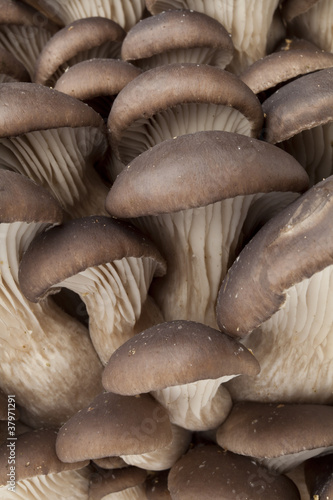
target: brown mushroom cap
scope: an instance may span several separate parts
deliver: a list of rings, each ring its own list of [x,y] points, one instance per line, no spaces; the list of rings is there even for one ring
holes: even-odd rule
[[[41,29],[42,28],[46,29],[51,32],[55,33],[58,29],[57,25],[33,7],[21,1],[16,1],[0,0],[0,24],[9,25],[17,25],[34,26]]]
[[[146,453],[168,445],[172,440],[172,428],[166,410],[148,394],[137,396],[121,396],[110,393],[104,393],[97,396],[90,405],[82,409],[61,427],[58,434],[56,444],[56,451],[59,458],[65,462],[74,462],[82,460],[98,458],[115,455],[128,455]]]
[[[108,121],[111,144],[115,154],[119,156],[119,144],[125,132],[134,122],[143,118],[148,119],[156,114],[180,104],[199,103],[222,105],[236,109],[249,121],[251,134],[256,137],[261,129],[263,121],[262,110],[258,99],[252,91],[236,76],[222,69],[204,64],[184,63],[174,63],[147,70],[131,82],[119,93],[112,107]]]
[[[155,260],[157,264],[156,275],[163,275],[165,271],[165,262],[153,244],[136,229],[129,224],[109,217],[93,217],[71,220],[60,226],[54,227],[51,232],[45,233],[38,238],[30,245],[29,250],[25,252],[19,273],[20,287],[27,298],[33,302],[37,302],[48,294],[50,287],[90,267],[128,257],[147,257]]]
[[[1,193],[0,200],[0,221],[4,223],[9,223],[19,221],[31,222],[42,221],[49,222],[54,224],[62,222],[64,213],[59,205],[49,192],[26,177],[14,172],[0,169],[0,189]]]
[[[219,331],[202,324],[189,321],[179,321],[167,322],[151,327],[123,344],[112,355],[103,373],[103,384],[106,390],[125,395],[133,395],[158,390],[177,385],[188,384],[200,380],[213,379],[245,373],[255,376],[260,370],[259,365],[253,355],[240,344],[233,341],[231,337],[222,335]]]
[[[287,81],[299,76],[333,66],[333,54],[319,49],[314,46],[310,49],[308,46],[303,49],[282,50],[273,53],[255,62],[240,75],[240,79],[249,86],[255,94],[272,88],[281,83],[287,83]]]
[[[130,61],[146,59],[162,53],[180,49],[209,48],[214,52],[219,51],[224,53],[225,66],[231,61],[233,54],[233,44],[229,34],[222,24],[215,19],[205,14],[193,10],[181,9],[179,10],[169,10],[147,18],[134,25],[124,39],[121,50],[121,57],[125,60]]]
[[[332,228],[333,190],[333,175],[313,187],[268,222],[251,240],[231,267],[221,285],[217,303],[217,321],[221,330],[235,336],[244,336],[269,318],[282,307],[286,299],[285,292],[289,288],[328,266],[333,264],[333,232],[327,228]]]
[[[307,11],[319,1],[317,0],[285,0],[282,5],[282,15],[284,19],[288,22]]]
[[[333,448],[333,407],[328,405],[262,403],[250,402],[235,403],[227,418],[218,429],[216,435],[217,443],[222,447],[232,452],[253,457],[259,461],[280,457],[283,463],[284,456],[294,455],[296,461],[303,462],[308,454],[317,455]],[[277,462],[277,469],[290,469],[290,463],[287,458],[286,465]]]
[[[122,27],[110,19],[99,17],[91,17],[89,18],[79,19],[59,30],[48,42],[44,47],[36,62],[34,78],[33,79],[36,83],[45,84],[50,80],[59,67],[84,51],[87,52],[111,41],[114,45],[114,49],[108,51],[110,55],[114,56],[120,53],[120,45],[126,34]]]
[[[129,82],[141,74],[141,70],[130,63],[116,59],[94,58],[76,64],[71,67],[58,79],[54,88],[59,91],[84,101],[92,99],[99,96],[114,96],[120,92]]]
[[[0,484],[5,485],[8,480],[7,474],[10,469],[10,464],[8,458],[8,445],[14,443],[13,449],[15,449],[15,470],[16,480],[19,481],[37,476],[58,473],[65,471],[83,468],[90,462],[86,461],[77,461],[70,464],[62,462],[57,456],[55,450],[55,444],[57,435],[57,431],[53,429],[36,429],[20,435],[13,441],[8,440],[0,446]]]
[[[1,47],[0,48],[0,74],[8,76],[10,79],[18,81],[28,82],[30,81],[30,77],[28,72],[24,65],[11,53],[7,50]]]
[[[173,500],[191,500],[195,498],[202,500],[209,500],[213,499],[226,500],[251,499],[262,500],[300,500],[299,493],[294,483],[287,476],[277,474],[256,463],[252,459],[226,451],[215,445],[196,446],[186,454],[171,468],[168,479],[168,486]]]
[[[139,217],[145,215],[154,215],[207,205],[228,198],[240,195],[274,191],[301,191],[307,188],[308,180],[305,171],[292,157],[276,147],[270,147],[267,143],[241,135],[220,131],[196,132],[165,141],[136,157],[126,169],[121,172],[115,181],[106,199],[106,210],[115,217]]]
[[[85,126],[98,128],[104,135],[104,123],[101,117],[89,107],[72,97],[39,84],[20,82],[15,82],[10,84],[0,84],[0,137],[4,137],[17,136],[31,131],[53,129],[60,127],[70,127],[75,128]]]
[[[301,131],[310,129],[316,126],[325,124],[332,121],[333,117],[333,68],[327,68],[301,77],[294,81],[287,84],[270,96],[263,104],[263,110],[266,116],[264,134],[265,140],[271,143],[279,143],[292,137]]]

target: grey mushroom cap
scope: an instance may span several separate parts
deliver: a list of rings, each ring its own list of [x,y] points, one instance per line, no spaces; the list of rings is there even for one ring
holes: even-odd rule
[[[220,200],[244,194],[275,191],[302,191],[308,188],[308,177],[304,170],[295,159],[278,148],[261,141],[238,134],[220,131],[208,131],[184,135],[163,142],[146,151],[137,157],[120,173],[110,190],[106,200],[106,209],[111,215],[123,218],[174,212],[189,208],[207,205]]]
[[[76,64],[70,67],[57,81],[54,88],[59,91],[84,101],[92,99],[99,96],[114,96],[120,92],[129,82],[141,74],[141,70],[130,63],[117,59],[93,58]]]
[[[195,382],[199,380],[216,379],[225,376],[234,376],[240,374],[257,375],[260,370],[259,364],[253,355],[239,343],[215,329],[196,322],[179,320],[167,322],[154,326],[138,334],[118,348],[111,357],[104,371],[102,380],[105,389],[112,392],[127,395],[132,395],[159,390],[167,387]]]
[[[265,224],[245,247],[231,267],[221,285],[217,303],[217,321],[220,329],[232,335],[244,337],[269,318],[282,307],[286,299],[285,291],[289,288],[328,266],[333,264],[333,232],[326,229],[331,227],[333,203],[333,176],[314,186]]]
[[[226,451],[216,445],[208,444],[195,447],[181,457],[171,469],[168,478],[168,487],[173,500],[191,500],[195,498],[202,500],[209,500],[217,498],[221,500],[236,500],[242,498],[253,498],[260,500],[299,500],[300,496],[297,488],[291,480],[283,475],[277,474],[256,463],[253,459]]]
[[[59,67],[77,55],[81,52],[96,48],[107,42],[114,42],[120,44],[125,37],[126,33],[120,25],[110,19],[99,17],[88,17],[90,18],[79,19],[59,30],[48,42],[44,47],[36,62],[34,78],[35,83],[46,84]]]
[[[47,30],[52,33],[57,32],[58,26],[32,6],[20,1],[15,1],[0,0],[0,24],[34,26],[37,28],[42,28]]]
[[[293,19],[306,12],[318,2],[318,0],[285,0],[282,5],[282,17],[288,22],[292,21]]]
[[[142,20],[131,28],[124,39],[121,50],[121,55],[124,60],[132,61],[149,58],[161,53],[179,49],[204,48],[211,48],[225,53],[225,66],[231,61],[234,49],[231,37],[225,28],[215,19],[205,14],[194,10],[182,9],[168,10]]]
[[[13,54],[9,52],[4,48],[0,47],[0,74],[6,75],[12,79],[17,81],[28,82],[30,81],[30,75],[25,67]]]
[[[92,216],[66,222],[60,226],[54,227],[51,231],[41,234],[39,238],[35,238],[22,258],[19,273],[19,281],[23,294],[33,302],[37,302],[46,296],[52,286],[90,267],[126,257],[150,257],[157,262],[156,275],[163,275],[166,270],[164,260],[154,245],[135,228],[128,223],[108,217],[96,217]]]
[[[265,117],[264,139],[271,143],[279,143],[292,137],[300,132],[332,121],[333,117],[333,68],[327,68],[301,77],[294,81],[287,84],[270,96],[263,104],[263,109]]]
[[[110,494],[123,491],[136,486],[141,485],[145,482],[147,475],[146,471],[137,467],[130,466],[119,469],[105,471],[102,469],[98,469],[91,474],[89,488],[89,500],[101,500]]]

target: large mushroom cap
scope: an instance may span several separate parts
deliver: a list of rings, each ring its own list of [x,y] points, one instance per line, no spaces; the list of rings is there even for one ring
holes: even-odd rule
[[[253,355],[237,342],[233,341],[231,337],[222,335],[219,331],[204,325],[190,321],[173,321],[154,326],[137,335],[118,348],[116,352],[112,355],[103,373],[103,384],[106,390],[125,395],[133,395],[157,390],[175,385],[188,384],[199,380],[212,379],[217,379],[223,376],[228,377],[243,373],[256,374],[260,371],[259,365]]]

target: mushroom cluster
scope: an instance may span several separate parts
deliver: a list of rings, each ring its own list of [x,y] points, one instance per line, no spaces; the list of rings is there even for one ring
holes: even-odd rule
[[[327,500],[333,497],[333,83],[332,1],[328,0],[98,0],[0,0],[0,499],[97,500],[224,500]]]

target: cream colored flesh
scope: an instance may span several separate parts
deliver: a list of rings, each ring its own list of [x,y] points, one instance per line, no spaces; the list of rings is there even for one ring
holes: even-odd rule
[[[224,200],[204,207],[158,216],[143,217],[133,220],[134,224],[149,235],[163,252],[167,260],[168,271],[165,277],[161,278],[151,292],[159,306],[166,321],[181,319],[197,321],[216,328],[215,305],[217,296],[221,282],[228,268],[234,259],[236,250],[241,234],[242,226],[251,205],[260,195],[248,195]]]
[[[40,3],[52,12],[56,12],[57,16],[61,18],[66,25],[78,19],[97,16],[109,18],[116,22],[127,31],[138,22],[141,18],[144,10],[145,4],[144,0],[99,0],[97,3],[90,0],[42,0]]]
[[[117,348],[134,335],[135,331],[135,326],[141,315],[143,304],[146,300],[149,287],[155,271],[156,265],[154,259],[129,257],[106,264],[90,268],[57,284],[55,288],[66,287],[77,293],[85,303],[89,317],[89,331],[94,346],[102,362],[106,364],[112,354]]]
[[[18,263],[23,252],[36,234],[43,229],[43,225],[31,225],[18,222],[10,224],[0,224],[0,231],[0,371],[1,389],[7,394],[16,394],[16,403],[23,406],[24,420],[30,425],[35,426],[50,425],[59,426],[86,404],[101,390],[101,379],[102,366],[91,344],[86,328],[59,309],[51,300],[47,299],[39,304],[30,303],[22,295],[18,285]]]
[[[310,186],[314,185],[333,174],[333,151],[332,147],[333,139],[333,122],[315,127],[309,130],[305,130],[288,140],[281,143],[281,147],[295,158],[305,169],[309,176],[310,182]]]
[[[103,496],[101,500],[147,500],[145,485],[140,485],[139,486],[135,486],[122,491],[112,493],[108,494],[105,496]]]
[[[108,189],[99,178],[93,167],[93,163],[104,151],[106,146],[104,137],[97,129],[89,127],[75,129],[65,127],[63,128],[31,132],[21,136],[0,139],[0,167],[18,172],[28,177],[44,187],[58,200],[61,205],[73,218],[88,215],[100,215],[105,214],[104,204]]]
[[[278,401],[289,402],[333,404],[332,376],[333,378],[333,266],[329,266],[323,271],[316,273],[310,278],[294,286],[287,291],[285,305],[259,328],[248,336],[244,341],[245,346],[252,350],[261,367],[260,374],[251,378],[244,375],[241,379],[233,380],[227,384],[235,400],[250,400],[266,402],[274,402]]]
[[[85,469],[66,471],[60,473],[36,476],[28,479],[16,481],[14,492],[9,490],[7,485],[0,487],[0,499],[7,500],[77,500],[88,499],[89,477],[89,472],[87,468]]]
[[[40,53],[52,35],[52,34],[41,27],[18,25],[2,24],[0,30],[0,46],[12,54],[22,63],[29,73],[31,78],[33,77],[36,61]]]
[[[189,430],[196,431],[202,431],[212,429],[218,427],[225,419],[231,410],[232,402],[229,392],[222,384],[234,377],[232,375],[214,380],[202,380],[189,384],[170,387],[157,391],[151,393],[167,410],[171,422]]]
[[[157,471],[171,468],[175,463],[187,450],[191,440],[192,433],[182,428],[172,424],[173,441],[168,445],[151,452],[138,455],[122,455],[121,457],[127,464],[148,470]],[[146,432],[150,432],[152,431],[149,427]],[[142,432],[146,431],[143,427]]]
[[[255,61],[265,55],[265,51],[268,34],[273,18],[274,12],[279,3],[279,0],[213,0],[204,2],[201,0],[156,0],[153,11],[155,14],[164,10],[175,8],[179,8],[192,9],[206,14],[218,20],[232,36],[233,43],[236,49],[236,53],[231,67],[234,72],[239,73]]]

